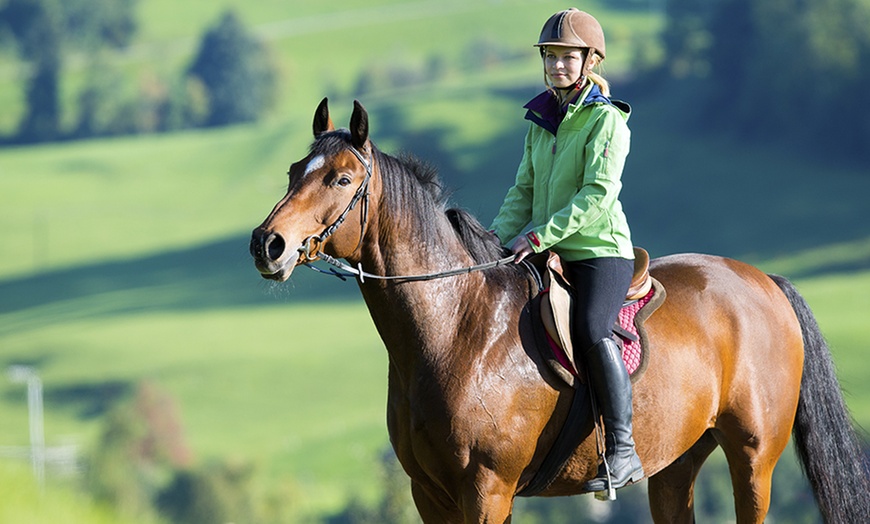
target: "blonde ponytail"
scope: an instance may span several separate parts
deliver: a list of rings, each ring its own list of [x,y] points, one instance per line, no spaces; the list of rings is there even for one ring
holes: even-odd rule
[[[610,96],[610,83],[598,72],[591,71],[594,68],[602,69],[602,62],[603,60],[599,54],[593,53],[589,67],[589,70],[586,75],[589,79],[591,81],[597,85],[603,95],[609,98]]]

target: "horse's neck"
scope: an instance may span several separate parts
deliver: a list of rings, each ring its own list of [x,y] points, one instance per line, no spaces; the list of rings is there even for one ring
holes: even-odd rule
[[[446,353],[452,350],[463,315],[475,307],[484,285],[484,278],[479,273],[417,282],[367,280],[359,286],[378,331],[386,346],[392,361],[402,368],[416,365],[420,359],[431,362],[443,362]],[[410,228],[388,227],[387,231],[396,233],[366,244],[361,262],[364,270],[378,274],[409,276],[432,273],[472,265],[473,261],[452,234],[443,234],[442,242],[423,244]]]
[[[392,283],[379,286],[375,290],[367,283],[362,285],[363,295],[378,329],[384,335],[393,335],[397,338],[384,342],[394,342],[393,346],[402,346],[406,343],[412,347],[424,347],[435,350],[451,345],[462,311],[472,307],[466,298],[469,296],[463,286],[458,286],[457,281],[468,277],[457,277],[446,280],[398,284]],[[401,348],[387,347],[390,350]]]

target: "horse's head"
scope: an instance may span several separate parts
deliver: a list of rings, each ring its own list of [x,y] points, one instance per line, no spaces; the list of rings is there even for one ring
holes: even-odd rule
[[[330,117],[325,97],[316,110],[313,126],[315,140],[307,156],[291,165],[289,172],[289,185],[286,195],[279,201],[263,223],[253,231],[250,249],[257,268],[264,278],[281,281],[287,280],[297,265],[316,259],[322,251],[336,258],[349,258],[360,248],[366,225],[369,187],[373,166],[373,148],[368,139],[368,115],[360,103],[355,101],[349,130],[335,130]]]

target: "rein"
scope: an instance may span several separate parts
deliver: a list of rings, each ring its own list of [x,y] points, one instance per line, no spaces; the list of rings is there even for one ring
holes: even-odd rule
[[[321,273],[334,276],[344,280],[348,277],[355,277],[359,279],[360,283],[364,283],[366,279],[409,282],[414,281],[425,281],[461,275],[490,269],[512,263],[517,255],[513,255],[491,262],[450,270],[417,275],[379,275],[368,273],[362,269],[361,264],[356,268],[344,263],[325,253],[320,253],[319,256],[323,261],[344,271],[344,273],[331,269],[327,271],[321,270],[306,262],[306,266]]]
[[[360,283],[364,283],[366,279],[392,281],[425,281],[455,276],[494,268],[512,263],[517,255],[512,255],[492,262],[440,272],[436,272],[418,275],[376,275],[363,270],[360,264],[355,268],[321,251],[320,248],[325,240],[334,233],[360,201],[364,201],[361,216],[360,238],[356,248],[362,244],[368,213],[368,186],[372,176],[373,157],[370,163],[364,157],[354,146],[349,150],[356,156],[365,169],[366,173],[363,180],[348,205],[338,218],[319,235],[313,235],[306,238],[298,249],[299,253],[305,258],[304,265],[318,272],[337,277],[344,281],[349,277],[357,277]],[[317,258],[344,271],[340,272],[331,268],[328,272],[311,265]]]

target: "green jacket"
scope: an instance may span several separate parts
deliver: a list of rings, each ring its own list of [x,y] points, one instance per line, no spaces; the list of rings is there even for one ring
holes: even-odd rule
[[[542,102],[548,93],[544,93],[525,106],[530,109],[527,118],[532,121],[525,139],[525,151],[517,172],[515,184],[509,191],[491,227],[502,242],[508,244],[521,233],[526,233],[535,252],[551,249],[570,261],[602,257],[634,258],[629,226],[618,197],[622,186],[621,176],[630,145],[630,132],[627,125],[630,109],[627,104],[611,101],[602,95],[596,86],[590,83],[578,98],[583,103],[570,104],[560,123]],[[544,128],[555,129],[555,133]]]

